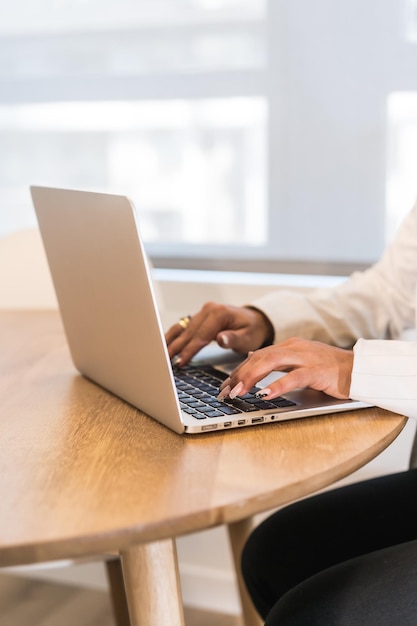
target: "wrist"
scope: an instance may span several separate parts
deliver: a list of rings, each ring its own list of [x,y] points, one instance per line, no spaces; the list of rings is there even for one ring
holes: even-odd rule
[[[264,340],[260,348],[262,348],[267,346],[273,344],[275,336],[275,331],[271,321],[265,313],[260,309],[252,305],[245,305],[244,308],[248,309],[258,314],[258,315],[262,321],[265,331],[265,335]]]

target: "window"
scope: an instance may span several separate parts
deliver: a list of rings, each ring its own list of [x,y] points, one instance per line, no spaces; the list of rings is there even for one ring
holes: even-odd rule
[[[387,187],[387,236],[391,237],[408,210],[415,202],[417,197],[417,92],[405,93],[400,93],[391,94],[388,103],[388,164]]]
[[[417,42],[417,0],[407,0],[406,5],[406,33],[407,37],[410,42]]]
[[[32,104],[0,108],[0,135],[3,149],[0,160],[0,184],[5,206],[11,207],[2,221],[2,228],[11,229],[14,223],[24,220],[26,197],[24,181],[35,180],[60,186],[93,188],[121,191],[135,200],[145,241],[158,243],[177,242],[193,245],[220,243],[233,244],[237,239],[247,245],[262,245],[266,242],[265,163],[265,102],[258,98],[235,98],[219,100],[166,101]]]
[[[413,180],[406,172],[413,157],[411,134],[397,152],[404,122],[398,122],[398,83],[404,92],[417,91],[412,33],[415,29],[416,1],[377,0],[336,3],[329,0],[173,0],[18,0],[0,7],[0,235],[36,224],[27,188],[32,184],[106,190],[129,195],[134,200],[148,249],[158,263],[214,264],[218,267],[270,268],[270,260],[275,262],[274,268],[337,272],[376,260],[399,217],[410,208]],[[403,27],[404,6],[407,10],[407,33]]]
[[[28,183],[103,189],[128,194],[135,200],[145,240],[159,246],[169,243],[189,246],[238,244],[252,246],[265,245],[267,226],[266,197],[266,99],[252,83],[265,64],[264,7],[262,0],[201,0],[97,2],[43,0],[35,6],[23,0],[2,16],[0,76],[16,90],[28,90],[17,102],[0,105],[0,198],[6,210],[0,224],[1,233],[35,223],[27,192]],[[29,17],[22,26],[19,16],[23,11]],[[230,90],[230,81],[239,83]]]

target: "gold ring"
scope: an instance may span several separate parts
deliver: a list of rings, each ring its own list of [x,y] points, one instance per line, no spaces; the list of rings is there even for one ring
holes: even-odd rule
[[[188,315],[181,318],[180,319],[178,323],[184,331],[188,326],[190,322],[192,316]]]

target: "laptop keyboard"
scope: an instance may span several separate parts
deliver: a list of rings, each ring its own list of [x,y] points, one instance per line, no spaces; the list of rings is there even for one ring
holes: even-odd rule
[[[217,400],[220,385],[227,375],[210,366],[185,366],[181,368],[174,368],[174,375],[176,387],[182,410],[198,420],[220,417],[269,409],[281,409],[295,405],[295,403],[283,397],[279,397],[272,400],[264,400],[255,396],[261,390],[257,387],[253,387],[246,395],[233,399]]]

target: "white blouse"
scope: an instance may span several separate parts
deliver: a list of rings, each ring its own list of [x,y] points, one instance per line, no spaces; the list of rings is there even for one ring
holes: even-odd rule
[[[258,299],[252,304],[264,311],[274,325],[275,344],[292,335],[321,341],[334,345],[354,349],[354,362],[350,392],[350,397],[417,419],[417,340],[407,341],[402,339],[406,330],[417,329],[417,203],[400,228],[394,240],[387,248],[380,261],[364,272],[357,272],[337,287],[317,290],[307,294],[280,290]]]

